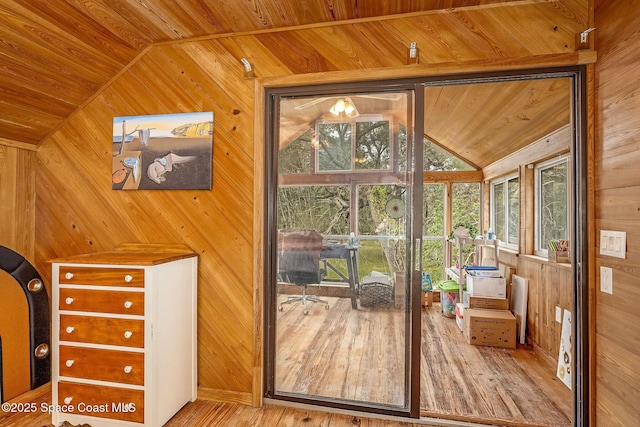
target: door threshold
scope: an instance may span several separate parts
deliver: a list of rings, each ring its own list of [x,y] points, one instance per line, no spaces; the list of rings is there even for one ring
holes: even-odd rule
[[[343,409],[290,401],[268,398],[263,398],[263,404],[278,407],[284,407],[296,409],[344,415],[362,418],[377,419],[387,421],[393,421],[401,423],[411,423],[415,425],[421,425],[445,427],[485,427],[494,426],[497,424],[485,424],[456,420],[452,420],[422,416],[418,419],[398,416]]]

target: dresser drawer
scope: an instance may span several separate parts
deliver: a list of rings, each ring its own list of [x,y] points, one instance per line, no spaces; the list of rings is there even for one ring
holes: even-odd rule
[[[144,385],[144,354],[136,352],[108,350],[61,345],[59,349],[59,356],[60,362],[59,371],[61,376],[112,382],[135,385]]]
[[[58,383],[58,405],[72,405],[74,414],[121,420],[140,423],[144,423],[144,391],[99,385],[81,384],[62,381]]]
[[[71,341],[75,342],[124,346],[140,348],[144,348],[144,320],[99,317],[74,315],[60,315],[60,327],[59,336],[61,341]]]
[[[144,292],[112,291],[60,288],[59,293],[60,298],[59,305],[59,310],[65,310],[86,312],[107,313],[121,314],[144,315]]]
[[[68,266],[59,266],[59,284],[76,284],[106,286],[129,287],[144,287],[144,270],[131,268],[108,268],[90,267]]]

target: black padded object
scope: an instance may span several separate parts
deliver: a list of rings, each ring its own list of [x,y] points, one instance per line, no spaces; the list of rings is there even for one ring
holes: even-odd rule
[[[31,389],[36,388],[50,381],[51,375],[50,344],[50,316],[48,295],[42,279],[36,270],[24,257],[12,250],[0,245],[0,268],[7,272],[19,283],[25,294],[28,304],[29,315],[30,345]],[[37,358],[35,354],[36,348],[41,344],[47,344],[50,352],[43,358]],[[36,292],[29,291],[27,285],[32,279],[39,279],[42,283],[41,289]]]

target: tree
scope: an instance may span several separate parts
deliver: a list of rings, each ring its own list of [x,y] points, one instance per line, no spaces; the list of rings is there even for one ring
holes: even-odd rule
[[[279,174],[310,174],[316,148],[319,171],[355,174],[360,170],[380,171],[381,178],[391,167],[391,132],[389,120],[357,122],[322,123],[317,126],[317,148],[312,143],[312,133],[310,129],[281,149],[278,158]],[[326,235],[348,235],[350,231],[351,199],[356,196],[349,185],[314,185],[310,186],[280,187],[278,195],[278,227],[282,229],[293,228],[313,228]],[[388,201],[398,200],[405,204],[409,203],[406,185],[374,183],[357,185],[358,235],[379,236],[378,242],[391,272],[404,271],[406,264],[406,221],[404,216],[397,218],[390,216],[386,209]],[[438,187],[427,185],[423,197],[424,235],[443,238],[439,240],[424,241],[422,252],[423,259],[428,260],[424,264],[432,271],[442,270],[444,263],[444,190],[442,184]],[[479,184],[461,184],[454,186],[454,221],[470,221],[479,226]],[[427,140],[424,152],[424,169],[433,171],[444,170],[467,170],[471,168],[459,159]],[[406,170],[407,130],[405,126],[399,125],[397,134],[399,170]]]

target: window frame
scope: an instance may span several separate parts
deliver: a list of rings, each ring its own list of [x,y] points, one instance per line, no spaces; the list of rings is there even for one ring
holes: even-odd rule
[[[504,184],[504,201],[503,199],[505,236],[508,240],[509,232],[509,205],[508,201],[509,193],[508,189],[510,181],[517,180],[518,186],[520,185],[520,177],[517,171],[492,180],[490,182],[490,227],[495,235],[496,228],[495,221],[495,209],[496,205],[495,190],[495,185]],[[520,212],[518,208],[517,234],[516,243],[511,243],[507,240],[500,240],[500,246],[517,251],[519,249],[520,231]],[[518,204],[521,205],[522,201],[520,191],[518,193]]]
[[[566,224],[565,237],[568,241],[572,239],[571,231],[573,226],[571,217],[572,207],[572,199],[571,195],[572,187],[572,182],[571,159],[569,153],[565,153],[553,158],[534,164],[534,218],[535,222],[534,235],[534,255],[548,258],[548,248],[542,247],[541,238],[542,217],[541,210],[541,176],[542,172],[549,169],[564,163],[566,166],[566,213]]]
[[[320,158],[321,146],[317,140],[311,147],[311,151],[314,174],[365,173],[376,172],[383,173],[387,173],[391,171],[395,171],[394,164],[397,163],[397,148],[399,144],[396,135],[400,133],[399,127],[401,124],[395,121],[391,115],[387,114],[364,114],[353,117],[341,118],[324,117],[315,120],[313,126],[313,137],[317,139],[320,134],[320,127],[324,125],[347,124],[351,126],[350,169],[320,169]],[[387,122],[389,129],[389,138],[388,142],[389,158],[389,164],[386,168],[372,169],[358,168],[356,164],[358,161],[356,157],[357,147],[357,127],[358,123],[367,122]]]

